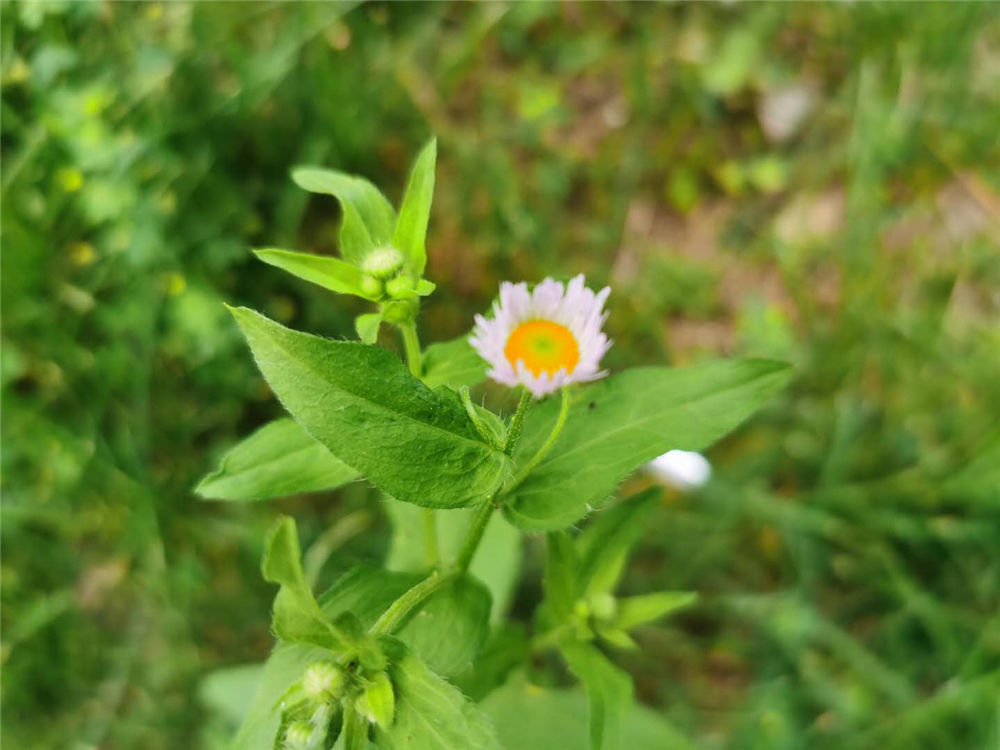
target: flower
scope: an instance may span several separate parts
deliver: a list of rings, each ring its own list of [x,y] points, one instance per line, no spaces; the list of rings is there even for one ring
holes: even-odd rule
[[[496,381],[509,386],[524,385],[537,399],[571,383],[591,381],[605,376],[607,372],[599,369],[600,360],[612,344],[601,329],[607,315],[602,309],[611,289],[606,287],[597,293],[586,287],[582,273],[565,285],[548,277],[530,292],[526,283],[502,282],[498,301],[494,303],[492,320],[478,314],[470,343],[491,367],[487,374]]]

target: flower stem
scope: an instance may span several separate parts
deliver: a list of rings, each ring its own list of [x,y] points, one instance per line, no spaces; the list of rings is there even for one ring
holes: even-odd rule
[[[468,568],[485,531],[494,509],[495,496],[491,496],[477,508],[456,562],[456,569],[458,573],[464,573]]]
[[[552,430],[545,442],[528,462],[524,466],[517,475],[511,485],[505,489],[504,494],[508,494],[521,484],[534,469],[547,455],[561,434],[568,415],[570,404],[569,389],[564,386],[561,390],[561,398],[560,411]]]
[[[403,338],[407,364],[411,374],[418,378],[422,377],[422,355],[415,322],[411,320],[407,322],[399,324],[399,328]]]
[[[520,437],[523,425],[524,418],[531,404],[531,394],[527,389],[523,389],[516,409],[512,417],[508,426],[507,435],[502,450],[509,455],[512,453]]]

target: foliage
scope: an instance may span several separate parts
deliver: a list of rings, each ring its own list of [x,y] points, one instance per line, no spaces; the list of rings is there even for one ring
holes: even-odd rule
[[[637,747],[985,747],[996,742],[997,640],[997,302],[997,12],[990,4],[862,5],[459,5],[11,2],[0,5],[3,171],[2,257],[4,741],[13,746],[225,747],[241,719],[259,671],[226,665],[262,662],[272,645],[264,614],[276,590],[258,575],[264,535],[278,513],[295,514],[303,541],[305,578],[320,592],[361,563],[382,561],[397,530],[383,510],[394,507],[363,481],[272,503],[205,503],[190,489],[240,438],[281,417],[221,302],[247,305],[282,325],[347,340],[359,328],[391,348],[396,343],[363,297],[331,298],[324,288],[265,270],[248,249],[298,248],[333,260],[341,217],[334,198],[305,192],[288,179],[289,165],[320,164],[369,177],[400,205],[411,157],[433,129],[440,149],[425,268],[439,287],[419,322],[436,339],[461,336],[504,278],[538,278],[579,270],[613,287],[609,365],[696,365],[720,355],[791,360],[796,384],[709,452],[714,479],[700,492],[668,493],[648,522],[615,593],[618,604],[657,591],[700,591],[693,608],[628,633],[643,649],[611,652],[644,706],[626,715],[626,742]],[[490,634],[476,667],[452,681],[482,704],[506,746],[585,746],[584,695],[552,651],[536,657],[528,678],[519,670],[545,547],[542,535],[524,535],[524,559],[504,581],[511,526],[496,516],[471,567],[515,624]],[[430,388],[481,382],[482,370],[431,344],[424,352],[424,380]],[[471,512],[454,509],[454,533],[463,537]],[[489,385],[473,395],[511,410]],[[637,475],[623,485],[624,496],[648,484]],[[427,565],[419,550],[397,572]],[[457,555],[440,524],[443,559]]]

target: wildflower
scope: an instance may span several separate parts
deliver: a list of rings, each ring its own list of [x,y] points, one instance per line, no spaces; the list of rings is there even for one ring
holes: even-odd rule
[[[585,286],[582,273],[565,285],[548,277],[529,292],[527,283],[501,283],[499,299],[494,305],[492,320],[476,315],[476,324],[470,343],[491,366],[488,375],[496,381],[509,386],[524,385],[537,399],[571,383],[597,380],[608,373],[599,369],[600,360],[612,344],[601,329],[607,315],[602,308],[610,292],[609,286],[596,293]]]

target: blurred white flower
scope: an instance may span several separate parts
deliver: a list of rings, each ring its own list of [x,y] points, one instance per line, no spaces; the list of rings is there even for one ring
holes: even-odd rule
[[[660,482],[666,485],[679,490],[687,490],[699,487],[707,482],[712,472],[711,466],[707,459],[700,453],[680,450],[671,450],[648,463],[646,467],[647,472]]]
[[[603,377],[608,373],[599,369],[599,362],[612,343],[601,330],[607,315],[602,308],[610,292],[609,286],[596,293],[585,286],[582,273],[565,285],[548,278],[529,291],[527,283],[501,283],[499,299],[494,305],[492,320],[478,314],[470,343],[491,366],[488,375],[496,381],[509,386],[524,385],[537,399],[571,383],[590,381]]]

